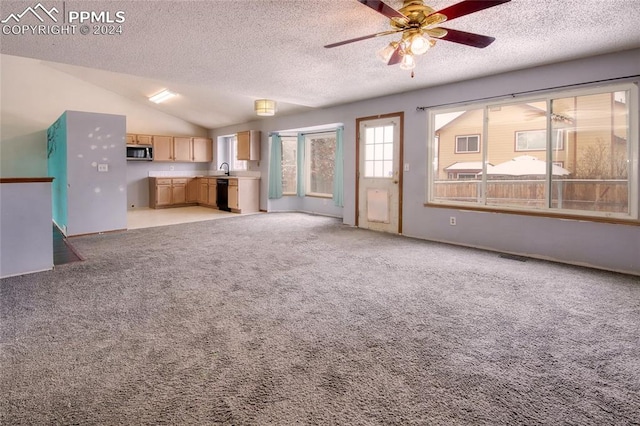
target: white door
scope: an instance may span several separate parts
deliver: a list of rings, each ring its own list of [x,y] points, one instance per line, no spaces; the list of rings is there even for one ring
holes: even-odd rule
[[[379,118],[360,119],[358,126],[359,145],[358,150],[358,186],[357,225],[362,228],[393,233],[401,233],[401,197],[402,171],[400,166],[402,149],[402,142],[401,138],[403,121],[403,114],[395,114]]]

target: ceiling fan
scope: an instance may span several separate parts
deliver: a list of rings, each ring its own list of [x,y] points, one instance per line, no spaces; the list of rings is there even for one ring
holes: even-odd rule
[[[424,4],[423,0],[403,0],[403,7],[397,10],[389,6],[380,0],[357,0],[361,3],[369,7],[390,19],[391,30],[363,36],[352,39],[326,45],[325,48],[331,48],[359,41],[399,33],[403,34],[399,41],[393,41],[378,52],[378,57],[389,65],[399,64],[402,69],[411,70],[416,67],[415,56],[423,54],[440,39],[479,48],[488,47],[496,38],[442,27],[439,26],[444,22],[505,3],[512,0],[466,0],[437,11]]]

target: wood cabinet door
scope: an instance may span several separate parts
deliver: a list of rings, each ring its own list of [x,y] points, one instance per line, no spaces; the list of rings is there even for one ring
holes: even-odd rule
[[[198,202],[202,204],[209,204],[208,192],[208,188],[209,186],[207,180],[208,179],[202,179],[200,183],[199,190],[199,195]]]
[[[154,136],[148,135],[136,135],[136,143],[142,145],[152,145],[153,137]]]
[[[172,185],[172,204],[182,204],[186,203],[186,184],[176,184]]]
[[[198,178],[188,179],[187,187],[186,202],[189,203],[196,203],[198,202],[200,187],[200,179]]]
[[[156,185],[156,206],[162,206],[171,204],[172,196],[172,185]]]
[[[216,181],[214,180],[210,180],[210,182],[208,186],[208,194],[209,204],[213,206],[217,206],[217,190]]]
[[[173,161],[173,138],[170,136],[153,136],[153,154],[154,156],[153,161]]]
[[[136,144],[136,135],[132,134],[126,134],[126,144],[129,145]]]
[[[196,137],[192,138],[193,152],[193,162],[213,162],[213,157],[212,140],[208,138]]]
[[[242,132],[238,132],[236,136],[237,138],[237,160],[250,160],[250,131],[244,131]]]
[[[185,162],[189,162],[193,161],[191,146],[191,137],[173,137],[174,149],[174,161]]]
[[[239,195],[238,188],[237,184],[232,186],[231,181],[228,187],[228,207],[232,209],[239,209]]]

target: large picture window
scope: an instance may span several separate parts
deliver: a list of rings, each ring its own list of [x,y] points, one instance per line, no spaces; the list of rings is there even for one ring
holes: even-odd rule
[[[633,84],[580,89],[531,98],[513,99],[503,102],[492,102],[430,111],[429,164],[434,165],[429,177],[428,203],[483,209],[521,210],[556,215],[628,219],[638,219],[638,90]],[[460,135],[482,134],[484,148],[478,152],[470,152],[474,145],[460,139]],[[472,180],[459,179],[455,171],[474,172],[476,177]]]
[[[309,134],[305,136],[306,152],[306,194],[312,196],[333,197],[333,185],[335,164],[336,144],[336,132],[327,133]]]

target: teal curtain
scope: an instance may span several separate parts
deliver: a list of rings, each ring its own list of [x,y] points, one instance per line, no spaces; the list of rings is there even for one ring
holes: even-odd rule
[[[282,144],[280,134],[274,133],[271,137],[271,144],[269,170],[269,186],[268,199],[276,199],[281,198],[283,193],[282,176]]]
[[[297,197],[303,197],[306,195],[305,186],[305,138],[303,134],[299,132],[298,136],[297,153]]]
[[[341,127],[336,130],[336,139],[335,162],[334,172],[333,189],[333,196],[334,206],[343,207],[343,193],[344,189],[343,180],[343,127]]]

